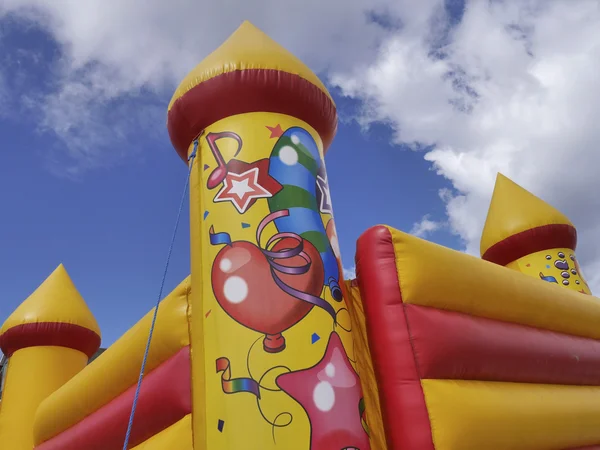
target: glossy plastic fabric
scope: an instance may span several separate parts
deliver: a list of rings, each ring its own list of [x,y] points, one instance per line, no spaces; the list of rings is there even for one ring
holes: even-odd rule
[[[501,174],[498,174],[490,206],[482,234],[480,249],[482,256],[497,244],[513,236],[525,231],[549,225],[556,225],[574,228],[572,222],[561,212]]]
[[[7,319],[0,330],[1,335],[9,329],[19,325],[35,323],[63,323],[75,325],[86,328],[100,336],[100,330],[97,322],[66,271],[65,267],[61,264],[53,272]]]
[[[599,335],[595,326],[600,308],[599,299],[551,286],[518,273],[385,227],[374,227],[363,234],[357,243],[357,276],[363,300],[374,368],[378,383],[388,448],[452,450],[523,448],[527,450],[566,449],[600,444],[598,397],[600,393]]]
[[[145,375],[139,394],[134,422],[129,439],[130,447],[143,442],[175,423],[191,412],[191,389],[189,347],[184,347],[166,361]],[[121,450],[123,445],[136,389],[135,383],[129,389],[76,424],[56,436],[36,447],[36,450]]]
[[[60,265],[8,318],[0,330],[0,346],[3,352],[10,357],[6,373],[2,402],[0,410],[0,442],[3,447],[10,443],[8,450],[31,450],[34,441],[33,434],[34,416],[41,402],[63,385],[86,366],[89,356],[98,349],[100,342],[100,332],[97,322],[74,285],[64,267]]]
[[[131,450],[193,450],[191,426],[191,415],[187,415],[175,424],[135,447]]]
[[[367,434],[362,423],[362,393],[356,369],[350,317],[341,290],[342,274],[320,136],[308,124],[290,116],[271,113],[248,113],[224,119],[208,127],[200,138],[191,184],[192,230],[192,284],[203,288],[201,293],[193,293],[192,346],[194,390],[194,441],[197,448],[205,450],[223,450],[245,448],[249,443],[262,450],[305,448],[370,448]],[[204,390],[200,389],[202,373],[205,381]]]
[[[386,447],[381,408],[379,398],[379,392],[374,370],[367,336],[365,315],[358,285],[356,280],[348,280],[344,283],[348,294],[346,298],[350,315],[352,319],[352,326],[355,350],[357,371],[360,377],[364,395],[366,412],[365,419],[368,425],[371,445],[372,449],[385,449]]]
[[[41,402],[85,367],[88,359],[84,353],[72,349],[61,347],[31,347],[16,351],[9,361],[0,411],[0,442],[3,449],[10,450],[31,450],[34,444],[33,431],[34,415]],[[58,415],[56,409],[53,414]]]
[[[153,309],[100,356],[83,370],[66,385],[56,391],[41,404],[36,414],[34,429],[34,438],[36,446],[66,430],[114,399],[137,382],[141,364],[153,314]],[[188,324],[188,296],[190,287],[188,278],[163,300],[160,306],[152,343],[145,370],[151,371],[182,348],[189,345]]]
[[[421,385],[421,378],[411,341],[411,333],[403,307],[396,263],[396,254],[391,232],[385,226],[371,228],[362,234],[357,243],[356,264],[357,276],[365,313],[370,349],[379,391],[381,409],[387,444],[387,449],[418,450],[434,450],[430,422]]]
[[[251,112],[271,112],[290,115],[310,124],[319,133],[325,152],[334,137],[337,125],[336,107],[328,91],[316,75],[296,57],[248,22],[244,22],[222,45],[190,72],[177,89],[169,105],[167,126],[172,143],[181,158],[187,161],[187,151],[192,140],[213,123],[230,116]]]
[[[549,385],[446,380],[423,380],[423,387],[432,425],[435,450],[504,450],[508,449],[531,450],[565,449],[588,445],[600,444],[600,387]]]
[[[542,281],[547,282],[585,294],[592,293],[581,271],[575,252],[577,244],[577,231],[568,218],[551,206],[499,173],[481,240],[482,259],[510,268]]]
[[[577,336],[600,339],[600,302],[597,298],[554,286],[505,268],[415,237],[396,230],[390,230],[398,260],[397,272],[402,286],[402,297],[404,303],[438,308],[570,334]]]

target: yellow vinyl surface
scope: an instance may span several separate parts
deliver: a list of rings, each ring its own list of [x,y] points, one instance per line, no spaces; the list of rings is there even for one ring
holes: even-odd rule
[[[300,76],[317,87],[331,99],[331,95],[317,76],[303,62],[249,22],[245,21],[223,44],[209,55],[186,76],[175,91],[168,107],[169,111],[176,100],[199,84],[224,73],[247,69],[274,69]]]
[[[558,224],[573,225],[569,219],[562,213],[538,197],[534,195],[503,175],[498,174],[490,206],[482,234],[480,249],[482,255],[491,247],[509,237],[524,231],[546,225]]]
[[[75,424],[126,390],[137,381],[154,311],[154,308],[95,360],[68,383],[45,400],[41,405],[35,416],[34,437],[36,445],[47,440]],[[146,374],[166,360],[184,346],[189,345],[188,324],[188,297],[190,286],[189,276],[171,293],[161,302],[146,367]]]
[[[447,380],[422,380],[436,450],[559,450],[589,445],[600,445],[600,387],[547,385],[491,382]]]
[[[581,293],[591,295],[591,291],[582,273],[574,251],[566,248],[556,248],[533,253],[522,257],[506,265],[506,267],[517,271],[539,280],[550,279],[553,284]]]
[[[9,361],[0,412],[0,448],[8,450],[31,450],[34,444],[33,431],[34,414],[41,402],[84,368],[88,360],[85,354],[76,350],[62,347],[30,347],[16,351]],[[58,415],[59,409],[54,409],[53,414]]]
[[[259,255],[258,245],[264,246],[278,232],[273,222],[266,224],[259,243],[256,236],[259,223],[272,213],[266,198],[261,198],[241,213],[228,201],[215,201],[219,192],[224,192],[225,186],[207,189],[207,179],[218,166],[217,156],[222,157],[229,168],[234,158],[242,164],[256,164],[269,158],[278,140],[272,130],[280,127],[282,131],[297,126],[313,139],[322,159],[322,141],[313,128],[304,122],[286,115],[270,113],[247,113],[224,119],[210,126],[201,138],[190,184],[192,283],[202,289],[192,292],[194,313],[191,318],[193,398],[193,428],[195,448],[203,450],[223,450],[243,448],[266,450],[284,450],[309,449],[312,439],[324,439],[318,433],[319,421],[311,423],[308,411],[315,408],[312,401],[302,404],[282,389],[278,383],[285,375],[311,368],[324,359],[330,337],[335,333],[343,344],[336,362],[356,361],[351,331],[351,320],[344,300],[334,302],[328,289],[320,283],[316,294],[332,306],[337,314],[337,326],[329,314],[317,306],[290,327],[281,330],[286,344],[285,350],[269,353],[263,349],[266,336],[244,325],[242,315],[236,319],[227,313],[232,304],[259,305],[256,309],[245,311],[260,316],[264,308],[261,303],[281,294],[266,267],[245,263],[241,265],[253,273],[245,275],[250,282],[261,275],[265,277],[259,286],[266,291],[244,291],[242,297],[230,304],[222,298],[217,300],[215,290],[224,284],[211,281],[214,273],[228,273],[232,266],[223,264],[223,253],[239,246],[251,249],[255,258]],[[350,410],[352,420],[336,426],[343,433],[350,433],[363,443],[367,438],[360,424],[359,393]],[[243,142],[240,153],[236,155],[237,140],[227,137],[218,141],[219,156],[208,148],[207,137],[212,133],[227,133],[238,136]],[[353,400],[361,381],[345,367],[346,389],[339,391],[340,401],[345,392],[351,392]],[[235,246],[229,247],[224,244],[211,244],[211,233],[227,234]],[[255,386],[259,383],[260,396],[239,389],[243,386]],[[217,369],[217,361],[228,361],[230,373]],[[316,368],[304,376],[307,385],[316,379]],[[333,215],[315,212],[323,223],[330,223]],[[240,380],[238,385],[230,385],[229,379]],[[330,415],[332,422],[340,416],[336,413]],[[354,441],[352,437],[345,446],[351,448]],[[221,420],[223,424],[223,432],[216,426]],[[311,341],[312,335],[317,335],[319,340]],[[260,176],[268,176],[265,170]]]
[[[176,423],[133,448],[132,450],[193,450],[191,426],[191,415],[187,415]]]
[[[51,322],[68,323],[81,326],[101,335],[98,324],[82,297],[73,283],[64,266],[60,264],[54,271],[7,319],[0,330],[0,334],[13,327],[18,325],[42,322]]]
[[[379,398],[379,392],[375,375],[369,347],[368,340],[365,315],[360,293],[358,286],[352,286],[350,281],[345,282],[348,293],[348,308],[352,321],[356,360],[357,371],[360,377],[364,395],[367,414],[366,415],[366,421],[368,425],[370,441],[372,449],[386,449],[386,441]]]
[[[392,234],[403,302],[470,314],[477,316],[526,325],[589,338],[600,339],[600,302],[598,298],[535,279],[521,273],[421,239],[405,233],[389,228]]]

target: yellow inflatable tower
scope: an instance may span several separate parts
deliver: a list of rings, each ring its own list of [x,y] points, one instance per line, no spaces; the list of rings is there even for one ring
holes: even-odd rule
[[[577,240],[577,233],[575,227],[565,215],[501,174],[498,174],[490,206],[481,239],[481,254],[483,259],[521,272],[527,275],[587,294],[591,292],[582,274],[575,255]]]
[[[34,447],[33,428],[34,415],[41,402],[85,367],[89,359],[99,348],[101,339],[98,324],[74,285],[64,267],[60,265],[14,312],[6,321],[0,330],[0,348],[9,359],[0,412],[0,441],[3,447],[9,443],[9,450],[30,450]]]
[[[208,450],[251,448],[287,450],[298,448],[370,448],[363,418],[364,401],[354,362],[351,322],[342,288],[343,279],[324,156],[338,125],[335,105],[326,88],[304,64],[247,21],[225,43],[192,70],[177,89],[169,105],[168,128],[175,149],[184,160],[196,154],[191,175],[191,256],[192,304],[191,333],[193,392],[193,448]]]

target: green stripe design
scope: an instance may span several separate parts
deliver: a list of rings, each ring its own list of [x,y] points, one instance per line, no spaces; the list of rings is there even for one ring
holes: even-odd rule
[[[275,157],[279,157],[279,153],[282,148],[286,146],[289,146],[296,150],[298,155],[298,163],[305,167],[308,170],[316,177],[318,171],[318,167],[317,162],[306,148],[302,143],[296,145],[292,142],[290,137],[286,136],[282,136],[276,146],[271,155],[271,158]]]
[[[279,211],[284,209],[288,209],[296,207],[301,207],[313,210],[314,211],[319,211],[316,198],[311,193],[306,190],[294,185],[283,185],[283,189],[274,196],[268,199],[268,204],[271,211]]]

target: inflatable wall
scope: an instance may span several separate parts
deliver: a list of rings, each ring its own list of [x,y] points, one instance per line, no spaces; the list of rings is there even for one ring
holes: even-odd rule
[[[344,280],[324,157],[337,129],[336,107],[326,87],[303,63],[246,21],[224,44],[192,70],[177,89],[168,107],[168,128],[174,148],[190,169],[191,275],[161,301],[138,398],[136,386],[155,310],[151,311],[99,356],[100,328],[62,265],[8,318],[0,330],[3,382],[0,410],[0,447],[7,450],[122,450],[133,405],[135,413],[127,448],[139,450],[435,450],[600,450],[600,301],[591,295],[575,256],[576,229],[566,216],[499,174],[482,238],[482,259],[440,246],[382,225],[367,230],[356,243],[357,279]]]

